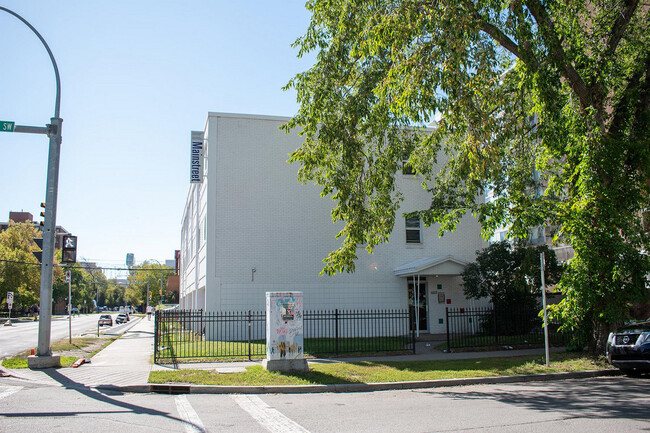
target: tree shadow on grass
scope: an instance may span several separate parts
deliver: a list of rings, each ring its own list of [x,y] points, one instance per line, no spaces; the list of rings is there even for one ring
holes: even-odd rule
[[[495,370],[522,367],[532,361],[538,361],[543,365],[543,360],[537,356],[528,356],[519,358],[495,359],[436,360],[422,361],[362,361],[351,363],[357,365],[371,367],[387,367],[393,369],[402,371],[421,372],[437,370],[454,371],[479,370]]]
[[[330,385],[347,384],[366,383],[361,380],[353,380],[344,378],[326,373],[311,370],[307,372],[286,372],[280,373],[284,376],[300,379],[310,382],[310,384],[319,385]]]

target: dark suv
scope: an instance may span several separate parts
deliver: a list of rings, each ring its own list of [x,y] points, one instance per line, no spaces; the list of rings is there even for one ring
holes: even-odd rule
[[[629,324],[622,327],[614,332],[610,333],[607,344],[607,358],[610,363],[624,372],[629,374],[644,371],[650,371],[650,320]]]

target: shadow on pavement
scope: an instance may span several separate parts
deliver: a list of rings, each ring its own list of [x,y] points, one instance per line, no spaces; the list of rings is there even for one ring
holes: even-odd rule
[[[101,413],[120,413],[131,412],[135,414],[141,414],[159,416],[182,423],[184,425],[193,429],[198,432],[206,432],[202,427],[178,417],[173,416],[166,412],[140,406],[128,403],[111,398],[111,395],[123,395],[124,393],[117,391],[101,392],[90,387],[74,381],[58,372],[56,369],[51,368],[42,370],[47,375],[67,389],[77,391],[85,396],[109,405],[121,408],[124,410],[101,411]],[[63,412],[33,412],[11,413],[3,413],[2,417],[58,417],[73,416],[83,414],[99,413],[100,412],[70,411]]]
[[[558,382],[552,388],[548,383],[540,382],[519,383],[515,386],[507,384],[499,390],[495,385],[484,391],[474,389],[466,391],[430,390],[420,392],[441,395],[462,400],[474,399],[481,400],[492,400],[522,408],[526,408],[541,412],[554,412],[572,416],[596,418],[622,418],[644,420],[650,420],[650,412],[648,408],[648,390],[650,386],[650,377],[629,378],[621,377],[591,381],[587,384],[582,380],[567,380]],[[626,404],[621,404],[620,399],[623,395],[626,399]]]

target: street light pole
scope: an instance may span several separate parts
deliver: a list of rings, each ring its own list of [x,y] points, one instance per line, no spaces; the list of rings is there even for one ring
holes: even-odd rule
[[[28,358],[28,364],[30,368],[46,368],[60,365],[60,358],[52,355],[50,346],[51,330],[52,296],[53,266],[55,245],[59,166],[61,141],[62,141],[61,129],[63,121],[60,117],[60,78],[58,68],[54,57],[47,43],[37,30],[26,20],[16,13],[0,5],[0,9],[16,17],[31,29],[39,39],[48,53],[54,69],[56,82],[56,91],[54,117],[51,118],[46,132],[49,138],[49,151],[46,190],[46,203],[43,236],[43,249],[41,269],[40,302],[40,314],[37,353],[35,356]]]

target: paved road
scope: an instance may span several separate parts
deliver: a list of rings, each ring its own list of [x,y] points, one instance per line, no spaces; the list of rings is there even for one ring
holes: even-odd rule
[[[650,427],[650,378],[637,379],[614,377],[596,379],[498,385],[485,385],[406,391],[391,391],[368,393],[295,395],[186,395],[130,394],[97,391],[93,388],[72,389],[5,378],[0,380],[0,431],[41,431],[45,425],[48,432],[111,432],[127,430],[131,432],[218,432],[305,432],[320,433],[343,432],[518,432],[647,432]]]
[[[12,326],[0,326],[0,359],[20,353],[37,347],[38,343],[38,322],[26,321],[24,322],[14,322]],[[93,314],[87,315],[73,316],[72,321],[72,333],[73,337],[85,332],[97,331],[97,323],[99,315]],[[69,333],[69,326],[67,316],[54,316],[51,328],[51,341],[53,342],[67,337]],[[108,327],[103,327],[104,332]],[[113,319],[117,316],[116,312]]]

